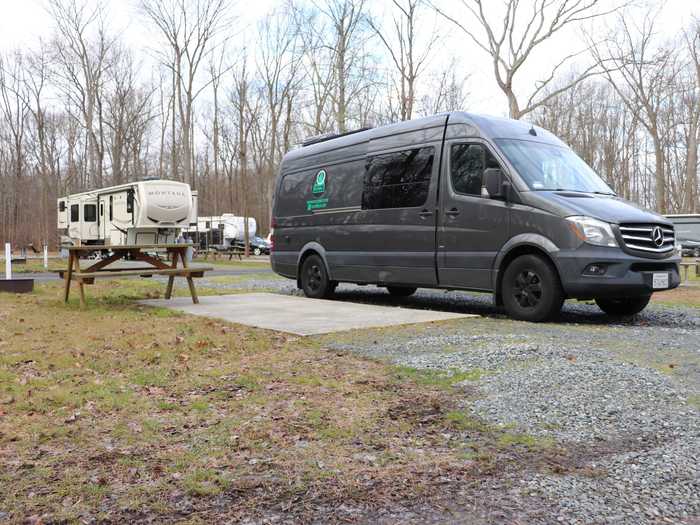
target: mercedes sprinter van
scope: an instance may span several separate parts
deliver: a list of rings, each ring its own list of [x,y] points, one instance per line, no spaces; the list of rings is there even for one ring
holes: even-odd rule
[[[330,296],[339,282],[379,285],[395,296],[409,296],[419,287],[490,292],[513,318],[538,322],[556,315],[566,298],[593,300],[609,315],[632,315],[646,307],[653,292],[679,286],[679,254],[672,221],[617,197],[610,187],[564,143],[547,131],[524,122],[459,112],[452,112],[387,126],[310,140],[284,156],[274,194],[272,268],[278,274],[295,280],[307,296],[317,298]]]

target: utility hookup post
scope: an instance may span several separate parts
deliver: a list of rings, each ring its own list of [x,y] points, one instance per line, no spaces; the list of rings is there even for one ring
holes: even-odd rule
[[[46,244],[44,244],[43,251],[43,261],[44,269],[48,269],[48,245]]]
[[[5,276],[6,280],[12,280],[11,263],[12,260],[11,255],[11,244],[6,242],[5,247]]]

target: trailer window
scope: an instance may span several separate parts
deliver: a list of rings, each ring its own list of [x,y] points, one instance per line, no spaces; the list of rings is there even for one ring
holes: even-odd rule
[[[109,221],[112,221],[113,219],[113,196],[110,195],[109,200]]]
[[[59,210],[60,212],[64,212],[66,210],[66,206],[65,201],[60,201],[59,204]]]
[[[434,156],[434,147],[425,147],[371,157],[368,162],[365,175],[362,202],[362,209],[375,209],[417,207],[425,204],[428,195]]]
[[[79,222],[80,219],[79,214],[79,205],[77,204],[73,204],[75,205],[71,205],[71,222]]]
[[[83,211],[83,220],[86,222],[96,222],[97,218],[97,206],[94,204],[85,204]]]
[[[485,169],[492,168],[500,168],[498,162],[488,149],[484,146],[480,144],[456,144],[451,146],[450,172],[452,187],[455,192],[460,194],[481,196],[482,192],[483,178],[483,173]]]

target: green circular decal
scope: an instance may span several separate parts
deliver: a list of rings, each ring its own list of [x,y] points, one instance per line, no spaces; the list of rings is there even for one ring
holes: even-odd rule
[[[326,172],[323,168],[317,172],[317,174],[312,189],[312,193],[317,194],[325,192]]]

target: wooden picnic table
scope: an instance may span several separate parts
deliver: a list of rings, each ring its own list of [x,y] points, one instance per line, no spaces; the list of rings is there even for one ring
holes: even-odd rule
[[[60,272],[65,281],[64,302],[68,302],[71,283],[74,279],[79,286],[81,308],[86,307],[84,285],[94,283],[94,279],[103,277],[112,278],[137,276],[148,277],[155,275],[168,275],[168,281],[164,298],[171,299],[175,277],[183,277],[187,279],[192,300],[194,304],[199,303],[193,278],[203,277],[204,272],[212,270],[212,267],[189,267],[186,255],[188,250],[193,244],[178,244],[126,245],[119,246],[95,245],[73,246],[67,247],[68,253],[68,265],[67,270]],[[109,256],[98,260],[86,268],[80,268],[80,259],[85,258],[94,252],[112,252]],[[143,262],[144,266],[126,269],[122,268],[108,267],[114,263],[125,260]],[[163,251],[168,254],[169,264],[160,259],[149,254],[148,251]],[[182,266],[178,268],[178,261],[182,261]]]
[[[228,260],[232,260],[233,256],[237,256],[239,260],[242,260],[242,256],[244,255],[244,249],[239,247],[234,247],[223,250],[210,249],[199,251],[197,255],[203,255],[206,261],[210,255],[212,260],[216,260],[220,256],[228,256]]]
[[[684,284],[687,284],[689,280],[689,276],[690,268],[695,267],[695,275],[700,277],[700,260],[694,260],[696,261],[686,262],[685,261],[680,263],[680,267],[684,270],[685,274],[683,281]]]

